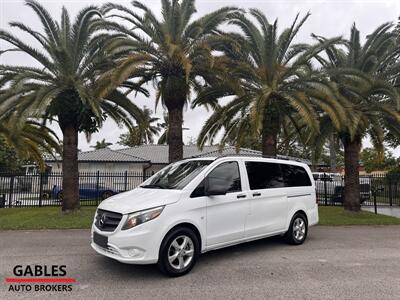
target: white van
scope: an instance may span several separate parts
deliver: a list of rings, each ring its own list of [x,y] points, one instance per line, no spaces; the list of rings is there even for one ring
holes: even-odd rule
[[[200,253],[274,235],[283,235],[290,244],[298,245],[303,243],[307,236],[308,227],[318,223],[318,209],[316,201],[315,186],[311,171],[307,165],[293,161],[253,157],[233,156],[214,158],[189,159],[170,164],[133,190],[110,197],[99,205],[92,226],[92,247],[99,253],[124,263],[137,264],[148,264],[157,263],[161,271],[171,276],[184,275],[192,269]]]

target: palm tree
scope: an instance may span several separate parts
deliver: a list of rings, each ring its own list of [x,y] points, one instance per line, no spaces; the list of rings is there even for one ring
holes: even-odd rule
[[[135,79],[140,86],[151,81],[157,90],[156,103],[162,102],[169,114],[168,131],[169,159],[172,162],[183,158],[182,126],[183,122],[183,109],[190,100],[190,93],[192,89],[197,90],[213,81],[215,70],[218,66],[219,59],[212,55],[212,43],[216,43],[219,25],[229,20],[236,9],[231,7],[225,7],[204,16],[196,20],[191,20],[196,11],[194,0],[162,0],[161,20],[157,18],[150,8],[138,1],[132,1],[132,6],[143,13],[139,15],[133,10],[117,4],[110,3],[103,6],[103,11],[110,17],[116,17],[130,24],[134,29],[130,29],[117,22],[107,22],[103,28],[126,35],[122,37],[118,36],[110,40],[109,51],[115,55],[120,63],[120,67],[115,70],[113,80],[116,84],[128,77]],[[115,10],[118,13],[112,14]]]
[[[399,96],[393,84],[399,77],[398,64],[394,62],[399,58],[400,48],[396,46],[396,34],[391,30],[392,25],[387,23],[378,27],[374,32],[367,36],[363,46],[360,41],[360,33],[354,25],[351,29],[350,39],[345,44],[345,49],[332,45],[326,49],[326,57],[317,57],[330,81],[336,85],[341,96],[351,103],[351,113],[348,117],[347,125],[339,129],[333,127],[328,117],[321,122],[321,133],[315,140],[316,145],[325,143],[325,139],[336,132],[344,147],[345,169],[344,205],[347,210],[360,211],[360,200],[359,168],[360,152],[363,138],[369,136],[372,142],[379,153],[383,153],[385,129],[400,135],[400,101]],[[325,43],[325,38],[313,35],[320,43]]]
[[[163,121],[162,123],[158,123],[157,126],[159,126],[160,130],[161,131],[162,131],[157,143],[158,144],[168,144],[169,126],[169,120],[168,113],[164,113],[163,117]],[[182,126],[182,130],[189,130],[189,128],[183,127]]]
[[[158,135],[161,131],[160,124],[152,124],[159,120],[159,118],[152,116],[153,112],[145,106],[143,109],[142,123],[136,126],[128,132],[120,135],[120,140],[118,143],[122,145],[131,147],[146,144],[150,144],[154,143],[154,137]]]
[[[338,172],[337,171],[337,156],[338,140],[337,135],[334,133],[332,133],[329,138],[329,147],[330,165],[330,169],[332,173]]]
[[[205,89],[194,102],[193,106],[213,103],[216,110],[203,127],[198,142],[201,147],[207,142],[212,142],[221,130],[225,130],[222,141],[235,140],[238,147],[248,138],[249,132],[261,137],[261,150],[264,155],[276,156],[279,134],[284,134],[287,128],[291,126],[299,131],[302,126],[306,126],[318,132],[319,127],[317,106],[328,113],[338,128],[344,122],[345,110],[333,96],[335,92],[332,86],[313,70],[310,61],[317,54],[330,44],[340,40],[334,39],[319,45],[311,46],[304,44],[293,44],[294,39],[309,15],[302,18],[296,17],[291,27],[285,29],[279,36],[277,26],[277,20],[271,24],[263,13],[256,9],[250,9],[250,14],[259,24],[255,24],[243,14],[238,14],[229,22],[241,28],[242,34],[231,33],[232,46],[225,46],[221,50],[231,62],[229,66],[229,81],[220,86]],[[229,103],[222,107],[218,107],[217,103],[218,97],[232,94],[236,95]],[[226,89],[225,94],[221,93],[222,88]]]
[[[28,120],[24,122],[14,118],[6,120],[2,119],[0,125],[0,137],[5,140],[8,145],[13,149],[19,158],[30,160],[34,160],[43,172],[45,165],[43,154],[47,153],[51,155],[55,155],[54,151],[61,154],[61,149],[59,145],[59,141],[55,133],[47,127],[32,120]]]
[[[100,141],[96,141],[96,144],[93,146],[90,147],[96,150],[104,149],[107,148],[113,144],[109,142],[106,142],[105,138],[104,138]]]
[[[15,27],[28,34],[37,41],[41,48],[35,48],[27,44],[17,36],[0,29],[0,38],[14,46],[13,50],[21,51],[28,55],[38,67],[0,65],[1,86],[7,86],[0,97],[1,105],[0,115],[5,116],[13,114],[23,117],[28,116],[46,121],[57,121],[63,136],[63,181],[64,199],[62,205],[62,211],[67,213],[79,209],[78,175],[78,164],[77,160],[78,146],[78,132],[84,132],[89,135],[97,130],[107,116],[131,128],[134,126],[134,117],[140,122],[141,110],[135,105],[121,92],[110,88],[109,81],[106,76],[100,76],[115,65],[101,48],[102,44],[109,38],[108,34],[100,33],[96,34],[97,30],[96,24],[100,22],[100,12],[93,6],[86,7],[78,13],[72,24],[67,10],[63,7],[60,22],[55,21],[46,9],[35,1],[27,0],[26,5],[33,9],[41,21],[43,28],[43,33],[39,32],[19,22],[11,22],[10,26]],[[125,87],[135,88],[134,83],[124,82]]]

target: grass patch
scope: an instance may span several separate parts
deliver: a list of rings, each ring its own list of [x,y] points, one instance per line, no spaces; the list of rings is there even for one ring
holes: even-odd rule
[[[321,206],[319,209],[319,218],[320,216],[319,224],[322,225],[336,226],[341,225],[400,225],[400,218],[393,217],[379,214],[375,215],[374,213],[363,211],[359,213],[354,213],[345,211],[342,207],[325,207]]]
[[[41,208],[22,208],[0,209],[0,230],[15,229],[89,229],[92,223],[96,207],[81,207],[80,212],[68,215],[62,215],[60,207],[43,207]],[[378,215],[368,212],[362,212],[357,214],[344,211],[342,207],[319,207],[320,225],[338,226],[339,225],[400,225],[400,218],[391,217],[383,215]]]
[[[0,209],[0,229],[75,229],[90,228],[92,223],[96,207],[81,207],[80,211],[76,213],[67,215],[62,215],[60,207],[42,207],[38,208],[20,208]]]

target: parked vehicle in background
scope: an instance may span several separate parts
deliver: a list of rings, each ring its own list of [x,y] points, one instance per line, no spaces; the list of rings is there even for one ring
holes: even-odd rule
[[[0,190],[3,191],[10,191],[11,188],[14,191],[23,192],[27,192],[31,191],[33,183],[32,177],[30,176],[26,176],[25,174],[21,173],[4,173],[6,174],[1,174],[2,179],[0,185]]]
[[[13,189],[13,191],[22,192],[30,192],[35,189],[38,184],[40,183],[44,186],[48,185],[48,178],[51,169],[46,169],[46,171],[41,175],[36,165],[23,165],[20,170],[8,173],[0,174],[4,179],[0,181],[0,191]],[[12,182],[10,181],[13,177]],[[40,175],[42,177],[39,179]]]
[[[323,200],[327,198],[328,202],[334,202],[334,199],[338,196],[339,188],[343,188],[343,181],[342,176],[338,173],[329,173],[317,172],[313,172],[312,174],[315,181],[316,190],[316,194],[319,201]]]
[[[341,174],[337,173],[333,173],[313,172],[312,174],[315,181],[317,199],[322,202],[326,200],[329,204],[343,203],[344,191],[344,178]],[[371,178],[367,176],[360,176],[360,203],[370,200],[371,194]]]
[[[33,182],[33,176],[40,174],[36,165],[23,165],[22,168],[25,176],[21,176],[17,178],[18,186],[19,190],[22,191],[31,191],[34,183]]]
[[[124,263],[137,264],[146,264],[157,263],[161,271],[171,276],[184,275],[192,269],[199,255],[204,252],[274,235],[283,235],[289,244],[300,245],[306,240],[309,226],[318,224],[318,207],[316,201],[315,187],[311,171],[306,164],[285,160],[238,156],[214,158],[188,159],[171,164],[151,177],[135,189],[112,197],[100,203],[92,227],[92,247],[99,253]]]
[[[119,191],[117,191],[109,187],[104,186],[95,184],[81,184],[79,187],[79,195],[81,200],[90,199],[95,199],[99,197],[102,199],[106,199],[114,195],[119,193]],[[52,192],[53,198],[57,199],[61,201],[63,198],[63,191],[61,186],[54,185]]]
[[[312,173],[314,180],[320,180],[324,178],[328,178],[329,180],[327,181],[335,181],[333,180],[341,181],[342,179],[342,175],[339,173],[330,173],[318,172],[314,172]]]

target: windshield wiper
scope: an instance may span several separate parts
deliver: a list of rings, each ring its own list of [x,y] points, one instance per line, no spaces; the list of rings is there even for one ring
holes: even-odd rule
[[[146,188],[154,188],[165,189],[166,187],[161,185],[155,184],[146,184],[148,185],[143,185],[139,187]]]

